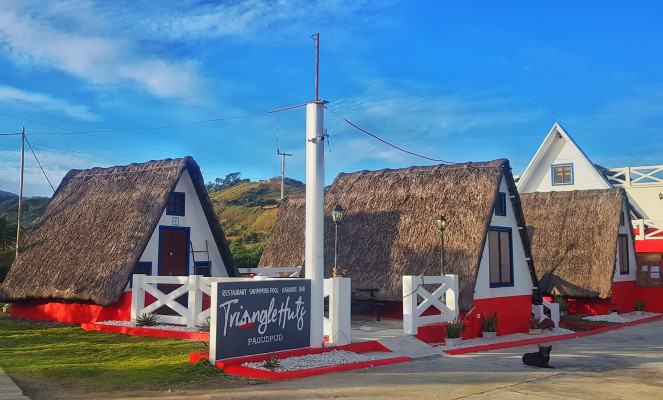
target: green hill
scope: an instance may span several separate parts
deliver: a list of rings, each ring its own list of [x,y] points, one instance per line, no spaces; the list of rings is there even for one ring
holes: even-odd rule
[[[227,183],[218,190],[213,190],[209,192],[214,209],[228,240],[236,265],[241,268],[256,267],[268,238],[271,233],[277,214],[277,208],[280,198],[280,178],[274,178],[267,181],[253,182],[243,180]],[[285,198],[305,197],[305,187],[303,183],[286,178],[284,188]]]
[[[22,214],[21,221],[21,226],[28,231],[32,230],[38,219],[44,212],[51,198],[41,197],[27,197],[22,199],[21,210]],[[18,206],[18,198],[16,198],[16,202],[2,212],[0,210],[0,218],[4,218],[8,223],[17,224]]]

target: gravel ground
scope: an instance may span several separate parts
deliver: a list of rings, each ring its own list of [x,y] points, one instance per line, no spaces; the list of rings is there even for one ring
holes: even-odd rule
[[[190,332],[201,332],[201,330],[196,327],[189,327],[178,325],[174,325],[158,324],[158,325],[147,327],[142,328],[156,329],[177,331]],[[138,327],[134,322],[124,321],[110,320],[97,322],[95,323],[101,325],[121,326],[137,328]]]
[[[281,372],[315,368],[336,365],[348,364],[375,360],[375,358],[361,354],[348,351],[331,350],[333,351],[320,354],[314,354],[280,359],[280,366],[272,369],[264,366],[264,362],[250,362],[242,364],[242,366],[257,369]]]
[[[619,323],[631,322],[636,320],[643,319],[655,316],[662,315],[658,313],[645,312],[639,313],[634,311],[634,312],[620,314],[615,312],[607,315],[588,316],[583,318],[584,320],[593,321],[597,321]]]

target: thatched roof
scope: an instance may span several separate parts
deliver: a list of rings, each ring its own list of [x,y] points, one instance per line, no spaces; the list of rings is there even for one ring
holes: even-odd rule
[[[616,245],[620,222],[620,214],[625,197],[623,189],[602,189],[575,191],[531,193],[520,195],[531,241],[536,272],[539,280],[540,292],[549,294],[557,291],[564,296],[575,298],[606,298],[610,296],[615,265]]]
[[[63,179],[42,217],[19,254],[2,285],[9,300],[60,300],[93,303],[104,306],[119,300],[166,206],[168,197],[186,169],[189,173],[229,275],[238,276],[222,230],[212,208],[199,167],[191,157],[172,160],[168,159],[124,166],[70,171]]]
[[[325,277],[330,277],[334,259],[334,224],[330,217],[331,211],[337,203],[347,210],[338,229],[338,268],[347,269],[353,288],[381,288],[376,297],[389,301],[400,301],[402,297],[402,275],[440,275],[440,232],[435,221],[441,214],[447,217],[447,227],[444,233],[445,251],[445,273],[460,274],[460,303],[462,311],[471,308],[478,269],[501,178],[504,174],[519,210],[519,202],[507,160],[497,160],[490,162],[458,164],[450,166],[413,167],[394,170],[366,171],[338,175],[325,194]],[[278,267],[304,265],[305,203],[300,199],[285,201],[279,212],[272,234],[258,266]],[[529,265],[534,279],[533,267]]]

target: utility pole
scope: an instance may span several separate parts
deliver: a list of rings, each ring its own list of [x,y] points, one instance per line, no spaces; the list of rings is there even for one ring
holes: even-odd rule
[[[20,173],[19,194],[18,207],[17,226],[16,249],[16,257],[18,257],[19,249],[20,238],[21,220],[22,193],[23,189],[23,184],[24,162],[24,152],[25,134],[25,130],[23,126],[21,136],[21,164]]]
[[[292,156],[292,154],[287,154],[289,153],[282,152],[281,153],[279,149],[277,149],[277,155],[281,155],[282,157],[282,170],[281,179],[282,177],[281,184],[281,197],[280,199],[282,203],[284,199],[284,181],[285,161],[285,157],[288,156]]]

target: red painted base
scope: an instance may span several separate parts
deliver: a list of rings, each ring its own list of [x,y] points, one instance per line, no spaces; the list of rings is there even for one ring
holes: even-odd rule
[[[110,333],[120,333],[135,336],[147,336],[163,338],[168,338],[192,340],[203,341],[210,341],[209,333],[203,332],[191,332],[149,328],[131,327],[108,325],[89,323],[82,323],[81,328],[85,330],[93,330]]]
[[[48,321],[73,324],[90,323],[106,320],[112,320],[129,321],[131,313],[131,292],[125,292],[119,301],[107,307],[104,307],[92,304],[38,301],[28,302],[17,302],[12,304],[12,309],[11,313],[12,317],[43,321]]]
[[[216,362],[216,366],[222,369],[226,373],[249,377],[276,380],[294,379],[338,371],[350,370],[375,366],[391,364],[400,362],[411,361],[411,357],[396,357],[350,364],[339,365],[294,371],[278,372],[255,369],[242,366],[241,364],[248,362],[257,362],[266,361],[268,354],[257,355],[235,358]],[[319,354],[335,350],[340,350],[351,351],[357,353],[361,353],[378,351],[383,352],[390,352],[390,350],[375,341],[368,341],[366,342],[360,342],[342,346],[319,348],[309,348],[283,351],[274,353],[278,358],[282,359],[310,354]],[[208,355],[203,353],[192,353],[190,356],[190,363],[196,363],[202,358],[208,358]]]
[[[485,313],[487,314],[496,311],[498,316],[498,324],[497,329],[498,335],[503,335],[526,332],[530,329],[528,320],[532,311],[532,297],[528,295],[497,298],[474,300],[474,310],[466,322],[466,331],[461,338],[468,339],[482,336],[482,331],[481,314]],[[445,324],[436,324],[419,327],[416,337],[420,340],[427,343],[441,343],[444,339],[446,335],[446,328]],[[465,317],[466,313],[461,313],[461,319]]]
[[[601,315],[610,314],[614,309],[621,313],[625,313],[634,311],[634,304],[636,299],[641,298],[640,290],[645,288],[638,288],[635,281],[627,281],[623,282],[614,282],[611,297],[606,299],[568,299],[567,303],[569,313],[576,314]],[[648,307],[648,311],[652,311]]]

